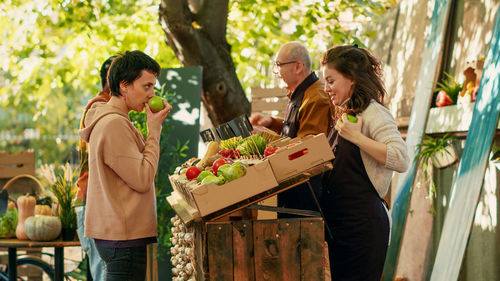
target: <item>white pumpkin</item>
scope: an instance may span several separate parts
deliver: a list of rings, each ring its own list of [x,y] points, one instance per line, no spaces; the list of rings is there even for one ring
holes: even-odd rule
[[[35,241],[50,241],[56,239],[60,235],[62,227],[61,222],[59,217],[53,216],[38,215],[34,216],[31,216],[26,219],[24,229],[26,234],[30,240]]]

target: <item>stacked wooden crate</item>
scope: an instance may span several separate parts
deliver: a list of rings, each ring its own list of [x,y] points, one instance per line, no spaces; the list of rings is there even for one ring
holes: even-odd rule
[[[287,106],[289,99],[287,96],[288,91],[286,89],[276,88],[271,88],[251,87],[252,109],[252,114],[262,114],[269,115],[275,117],[279,117],[283,118],[285,115]],[[258,215],[257,215],[259,219],[276,219],[276,214],[272,212],[262,211],[258,211]],[[261,204],[266,205],[272,206],[276,206],[277,202],[277,197],[275,196],[262,201]]]
[[[11,181],[12,183],[8,189],[9,194],[14,196],[27,193],[35,194],[39,194],[40,190],[38,184],[29,178],[19,178],[18,180],[12,179],[21,175],[27,175],[34,176],[35,172],[35,156],[33,151],[26,151],[11,154],[0,150],[0,191],[5,186],[7,182]],[[38,269],[30,268],[18,267],[18,275],[20,276],[27,277],[27,280],[34,281],[42,280],[42,274]],[[41,249],[37,248],[26,249],[22,248],[18,250],[18,254],[23,253],[34,256],[41,257]],[[7,248],[0,248],[0,264],[7,264]]]
[[[251,91],[252,105],[252,114],[257,113],[269,115],[274,116],[284,117],[289,99],[288,100],[287,93],[288,93],[286,89],[276,88],[268,88],[252,87]]]

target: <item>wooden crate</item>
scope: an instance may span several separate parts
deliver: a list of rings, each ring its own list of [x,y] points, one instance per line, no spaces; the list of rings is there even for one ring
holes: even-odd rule
[[[0,151],[0,190],[3,189],[9,182],[9,186],[8,190],[10,195],[22,194],[27,193],[38,194],[41,188],[37,182],[33,181],[30,177],[35,175],[35,156],[33,151],[27,151],[10,154],[4,151]],[[41,272],[33,268],[18,268],[18,275],[28,277],[28,281],[35,281],[42,280],[42,276]],[[20,248],[18,251],[18,256],[25,254],[33,256],[41,257],[41,249],[28,249]],[[7,248],[0,248],[0,263],[5,264],[7,263]],[[27,175],[24,177],[19,175]]]
[[[35,169],[35,157],[33,151],[19,152],[14,154],[10,154],[4,151],[0,151],[0,178],[4,179],[13,177],[21,174],[25,174],[34,175]]]
[[[289,100],[287,96],[287,90],[278,88],[269,88],[251,87],[252,107],[252,113],[258,113],[276,116],[283,118],[286,112],[286,108]]]
[[[274,116],[284,118],[286,112],[286,108],[289,101],[289,99],[287,96],[288,91],[286,89],[276,88],[271,88],[251,87],[252,109],[252,114],[256,113]],[[277,219],[276,213],[272,212],[262,211],[258,210],[258,219]],[[277,206],[277,196],[272,197],[262,201],[263,205],[273,206]]]
[[[216,222],[206,223],[206,242],[204,246],[206,261],[202,262],[207,273],[200,275],[205,277],[199,280],[249,281],[258,280],[285,280],[289,281],[300,280],[326,280],[328,261],[326,253],[326,244],[324,240],[324,227],[322,218],[296,218],[292,219],[266,220],[248,220],[225,222]]]

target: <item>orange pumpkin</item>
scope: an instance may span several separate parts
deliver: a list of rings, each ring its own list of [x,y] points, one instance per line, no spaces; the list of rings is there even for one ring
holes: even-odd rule
[[[50,206],[46,205],[35,205],[35,215],[41,215],[52,216],[52,210]]]

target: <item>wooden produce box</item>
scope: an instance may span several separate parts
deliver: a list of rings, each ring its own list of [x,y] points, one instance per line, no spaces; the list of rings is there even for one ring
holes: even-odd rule
[[[208,274],[201,274],[201,276],[209,276],[208,280],[240,281],[261,280],[291,281],[308,280],[322,281],[328,279],[329,267],[326,243],[324,239],[324,227],[322,218],[294,218],[292,219],[268,220],[250,220],[206,223],[207,236],[206,249],[208,263],[204,261]]]
[[[25,174],[34,175],[35,169],[35,156],[33,151],[17,152],[19,153],[10,154],[4,151],[0,151],[0,178],[11,178],[18,175]]]
[[[333,153],[327,140],[325,135],[323,133],[316,135],[310,135],[303,138],[296,138],[283,141],[278,141],[270,144],[280,147],[275,153],[267,157],[270,163],[277,181],[280,182],[297,175],[313,167],[328,161],[334,158]]]
[[[193,181],[186,183],[178,181],[178,176],[171,176],[170,178],[174,191],[178,192],[191,207],[198,210],[201,217],[205,216],[264,192],[278,185],[272,169],[268,160],[263,161],[248,167],[245,176],[219,186],[213,183],[202,185],[198,185]]]

